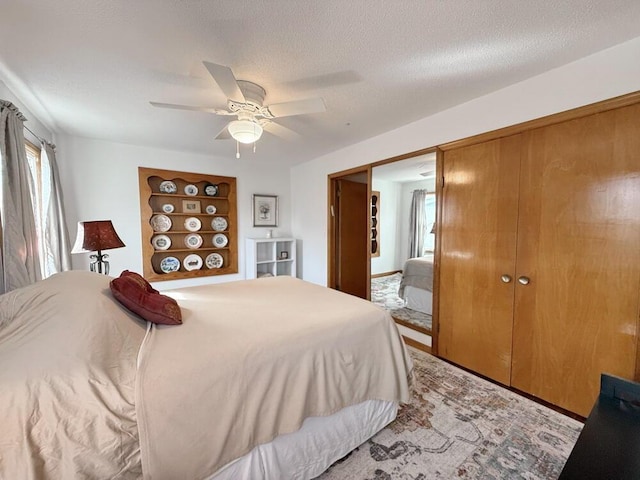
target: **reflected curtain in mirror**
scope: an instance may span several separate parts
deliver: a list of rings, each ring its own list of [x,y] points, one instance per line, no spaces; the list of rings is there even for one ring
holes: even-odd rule
[[[409,257],[412,258],[423,256],[424,252],[424,243],[427,225],[426,204],[426,199],[429,191],[422,189],[413,191],[410,213],[409,238]]]

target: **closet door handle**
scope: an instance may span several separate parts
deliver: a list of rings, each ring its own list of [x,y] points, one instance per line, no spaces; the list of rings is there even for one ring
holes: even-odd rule
[[[512,279],[513,278],[509,275],[505,274],[501,276],[501,281],[504,283],[510,283]]]
[[[518,278],[518,282],[523,285],[526,285],[530,283],[530,278],[526,276],[521,276]]]

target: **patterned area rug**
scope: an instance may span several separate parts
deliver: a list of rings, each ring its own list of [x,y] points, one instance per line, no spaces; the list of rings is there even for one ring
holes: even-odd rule
[[[401,272],[382,277],[372,278],[371,283],[371,301],[376,304],[390,311],[393,317],[424,328],[431,330],[432,322],[431,315],[425,314],[405,307],[405,301],[397,295],[402,276]]]
[[[322,480],[385,480],[474,479],[514,479],[537,480],[557,478],[582,428],[581,423],[450,365],[428,354],[411,349],[415,372],[412,401],[400,409],[397,419],[318,478]]]

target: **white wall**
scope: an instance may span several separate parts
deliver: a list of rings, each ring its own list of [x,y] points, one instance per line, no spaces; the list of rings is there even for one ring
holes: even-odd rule
[[[378,235],[380,256],[371,258],[371,275],[399,270],[403,267],[397,263],[398,236],[400,232],[400,227],[398,223],[399,213],[398,215],[400,188],[401,183],[390,181],[381,180],[375,178],[375,168],[372,177],[372,190],[380,192],[379,222]]]
[[[64,200],[71,239],[75,239],[78,221],[110,219],[126,247],[108,251],[112,275],[118,275],[124,269],[142,272],[142,248],[138,180],[138,166],[237,177],[239,274],[160,282],[153,284],[159,289],[175,288],[185,286],[244,279],[244,240],[246,236],[264,237],[267,229],[252,227],[252,194],[257,193],[279,195],[279,227],[272,230],[275,236],[286,236],[291,234],[291,201],[289,167],[284,165],[265,164],[247,157],[239,159],[215,157],[136,146],[70,136],[59,136],[57,155],[63,182]],[[74,254],[72,259],[74,269],[87,269],[89,264],[88,254]]]
[[[592,55],[532,78],[381,135],[292,168],[291,179],[293,204],[292,221],[293,234],[302,241],[304,248],[299,258],[303,279],[324,285],[327,281],[327,226],[326,207],[328,174],[409,152],[433,146],[537,118],[635,91],[640,89],[640,37]]]

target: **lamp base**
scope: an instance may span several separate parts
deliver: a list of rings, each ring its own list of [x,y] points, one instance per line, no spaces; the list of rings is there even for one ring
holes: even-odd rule
[[[109,262],[105,260],[108,256],[108,254],[101,254],[101,251],[97,251],[98,254],[90,255],[90,259],[95,260],[90,263],[90,271],[99,273],[107,275],[109,274]]]

